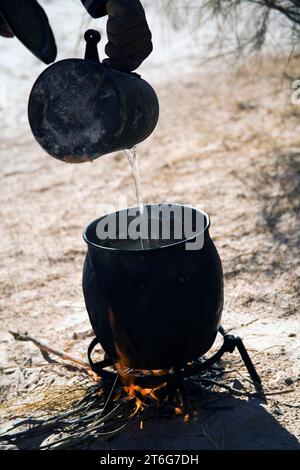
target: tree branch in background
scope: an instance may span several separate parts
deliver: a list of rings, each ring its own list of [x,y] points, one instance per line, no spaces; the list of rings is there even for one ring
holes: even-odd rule
[[[300,0],[188,0],[164,0],[164,8],[167,15],[171,20],[174,26],[178,28],[189,21],[193,23],[194,29],[199,29],[210,22],[215,22],[217,31],[216,35],[219,41],[223,49],[227,40],[231,41],[234,34],[236,42],[234,52],[238,53],[256,51],[261,49],[265,43],[268,32],[270,39],[274,38],[277,47],[283,48],[284,44],[292,48],[293,53],[300,40]],[[274,35],[280,31],[280,36],[275,39]]]

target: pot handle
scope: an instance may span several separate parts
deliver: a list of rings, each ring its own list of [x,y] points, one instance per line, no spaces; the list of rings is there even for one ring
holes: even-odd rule
[[[90,366],[93,371],[94,372],[104,379],[105,379],[105,374],[109,374],[110,377],[110,373],[102,369],[111,365],[112,365],[112,361],[108,358],[105,359],[99,362],[93,362],[91,356],[94,349],[98,344],[100,344],[99,340],[95,337],[90,344],[88,348],[88,358]]]

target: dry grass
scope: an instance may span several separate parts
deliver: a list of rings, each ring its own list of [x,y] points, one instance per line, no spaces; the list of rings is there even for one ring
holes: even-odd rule
[[[87,385],[76,384],[72,386],[59,386],[47,387],[41,390],[39,389],[34,392],[24,394],[18,399],[14,398],[0,404],[0,412],[8,418],[32,416],[47,417],[60,412],[64,412],[71,408],[76,403],[85,397],[87,392]]]

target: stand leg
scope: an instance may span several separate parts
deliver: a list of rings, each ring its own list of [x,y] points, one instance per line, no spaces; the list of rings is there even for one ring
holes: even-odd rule
[[[246,367],[253,382],[257,389],[262,390],[261,384],[261,380],[249,355],[245,347],[241,338],[233,336],[228,334],[222,326],[220,326],[219,329],[220,334],[226,339],[231,341],[233,346],[231,353],[236,346]]]
[[[260,387],[261,385],[261,380],[250,357],[241,339],[242,338],[236,337],[236,346],[248,371],[251,378],[254,383],[259,385]]]

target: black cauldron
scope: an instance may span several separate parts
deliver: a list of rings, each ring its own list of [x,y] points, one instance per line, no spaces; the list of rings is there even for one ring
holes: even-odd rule
[[[212,346],[219,328],[223,303],[223,276],[220,258],[209,234],[209,216],[203,212],[187,206],[176,205],[177,209],[186,210],[193,219],[201,215],[203,222],[202,229],[191,237],[176,239],[170,234],[169,239],[151,240],[143,250],[137,240],[132,245],[125,240],[99,239],[97,228],[103,217],[92,222],[85,230],[84,237],[88,247],[83,274],[83,289],[86,306],[95,335],[112,363],[121,362],[123,366],[138,369],[161,369],[183,365],[205,354]],[[134,218],[127,209],[109,216],[128,216],[128,225]],[[203,243],[199,249],[186,249],[188,245],[201,239]],[[153,209],[157,209],[158,205],[144,206],[148,211],[146,216]],[[175,215],[170,213],[170,223],[174,225]]]

